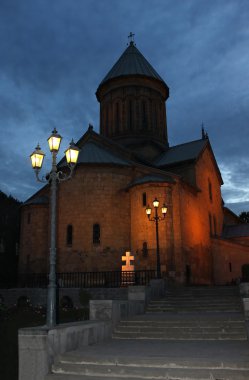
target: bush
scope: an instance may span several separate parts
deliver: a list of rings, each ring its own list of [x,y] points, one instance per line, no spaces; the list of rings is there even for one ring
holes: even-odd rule
[[[241,269],[242,271],[242,278],[244,282],[249,282],[249,264],[243,264]]]
[[[4,298],[0,293],[0,312],[4,310],[5,310],[6,306],[5,308],[4,302]]]
[[[79,298],[80,304],[84,307],[89,307],[89,301],[91,298],[91,294],[84,290],[85,289],[80,289],[79,292]]]
[[[73,308],[73,303],[72,299],[68,296],[63,296],[60,300],[60,307],[62,308],[69,309]]]
[[[20,296],[17,301],[17,307],[22,308],[28,307],[31,306],[30,301],[30,299],[26,296]]]

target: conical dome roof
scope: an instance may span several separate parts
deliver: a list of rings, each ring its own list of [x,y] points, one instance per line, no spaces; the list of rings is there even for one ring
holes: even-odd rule
[[[135,75],[139,75],[148,77],[156,79],[162,82],[167,86],[165,82],[151,65],[142,54],[136,47],[132,40],[129,45],[121,56],[108,73],[104,78],[98,87],[102,86],[106,82],[112,79],[120,77]]]
[[[169,95],[169,89],[167,85],[156,71],[136,47],[132,40],[129,45],[114,65],[101,82],[96,92],[96,97],[100,104],[100,132],[102,135],[116,140],[129,149],[144,151],[140,154],[147,158],[153,158],[168,146],[166,114],[166,107],[165,103]]]

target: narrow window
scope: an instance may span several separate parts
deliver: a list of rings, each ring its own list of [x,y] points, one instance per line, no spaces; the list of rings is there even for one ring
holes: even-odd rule
[[[72,225],[68,225],[67,228],[67,237],[66,241],[68,246],[71,246],[73,241],[73,229]]]
[[[154,120],[154,124],[153,122],[154,125],[153,126],[155,131],[157,128],[157,112],[156,103],[154,106],[154,115],[153,113],[154,119],[153,117]]]
[[[212,224],[212,217],[210,213],[209,214],[209,221],[210,235],[211,237],[213,235]]]
[[[146,108],[146,103],[144,100],[142,103],[142,120],[143,124],[142,127],[143,129],[147,129],[147,123]]]
[[[129,129],[132,129],[132,117],[133,119],[132,110],[132,102],[130,99],[129,104]]]
[[[108,129],[109,126],[108,123],[109,125],[109,118],[108,117],[109,109],[108,104],[105,109],[105,120],[106,126],[105,126],[107,131],[109,131],[109,127]]]
[[[230,274],[232,271],[232,264],[233,263],[229,262],[229,268]]]
[[[98,224],[94,224],[93,227],[93,244],[100,244],[100,225]]]
[[[209,198],[212,203],[212,198],[213,200],[212,195],[212,185],[209,179],[208,183],[209,197]]]
[[[27,224],[30,224],[31,220],[31,213],[28,213],[27,216]]]
[[[142,205],[145,206],[147,205],[147,198],[146,193],[145,191],[142,195]]]
[[[118,132],[119,128],[120,124],[119,126],[120,122],[119,124],[119,103],[116,103],[116,111],[115,109],[116,115],[115,114],[116,122],[116,129]]]
[[[148,255],[148,249],[147,242],[143,242],[143,248],[142,249],[143,257],[147,257]]]
[[[215,215],[213,215],[213,221],[214,231],[214,235],[217,236],[217,232],[216,219]]]

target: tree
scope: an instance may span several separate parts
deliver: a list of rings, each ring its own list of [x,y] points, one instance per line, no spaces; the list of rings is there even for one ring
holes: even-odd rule
[[[16,279],[17,271],[17,262],[18,254],[17,250],[19,239],[19,211],[21,203],[17,200],[11,196],[7,196],[4,192],[0,191],[0,255],[0,281],[2,284],[14,281]]]
[[[243,223],[249,223],[249,212],[244,211],[240,213],[239,217]]]

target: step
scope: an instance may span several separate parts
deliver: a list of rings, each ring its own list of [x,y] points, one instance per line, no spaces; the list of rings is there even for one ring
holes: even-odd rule
[[[173,303],[162,303],[157,302],[159,303],[150,303],[147,307],[147,311],[181,311],[204,311],[231,312],[242,312],[242,305],[240,304],[229,304],[217,303],[213,304],[209,303],[179,303],[181,304]]]
[[[245,371],[237,370],[233,371],[229,370],[176,370],[170,369],[159,377],[149,377],[144,375],[136,376],[123,376],[103,375],[101,374],[97,376],[95,375],[83,375],[61,374],[50,374],[45,377],[45,380],[105,380],[109,379],[114,380],[119,380],[123,379],[132,380],[153,380],[162,380],[225,380],[249,380],[249,371]]]
[[[204,308],[166,308],[160,307],[162,308],[147,308],[146,313],[157,313],[161,312],[168,313],[166,312],[184,313],[188,313],[199,312],[204,312],[209,313],[207,312],[213,313],[214,312],[218,313],[223,312],[231,313],[236,312],[241,312],[241,310],[232,308],[230,309],[223,309],[221,308],[217,309],[213,308],[208,309]]]
[[[193,326],[189,327],[183,326],[171,326],[170,328],[166,327],[162,328],[162,327],[143,326],[145,327],[136,326],[132,326],[126,327],[122,326],[118,326],[114,329],[115,333],[122,333],[127,332],[136,333],[134,332],[141,333],[159,333],[161,332],[162,334],[170,332],[175,333],[175,332],[182,333],[222,333],[226,334],[233,333],[231,334],[240,333],[245,333],[245,329],[244,326],[241,326],[235,327],[231,329],[227,327],[225,329],[223,326],[219,327],[205,326],[200,327],[198,326]]]
[[[158,300],[150,301],[151,304],[164,303],[188,303],[190,302],[194,304],[203,303],[213,303],[215,304],[220,302],[223,304],[239,304],[241,303],[239,299],[238,301],[238,298],[232,299],[228,299],[227,297],[224,299],[214,299],[214,297],[210,298],[201,298],[203,299],[197,298],[190,298],[188,299],[185,297],[181,299],[174,297],[170,298],[162,299]]]
[[[236,332],[234,333],[224,333],[196,332],[184,332],[179,332],[158,333],[154,332],[152,333],[148,332],[146,333],[126,332],[114,332],[112,335],[113,339],[130,339],[128,340],[136,339],[147,340],[151,339],[153,340],[182,341],[186,340],[187,341],[197,341],[201,340],[210,341],[218,340],[229,341],[247,341],[247,336],[243,333]]]
[[[249,367],[248,362],[232,363],[226,363],[217,361],[197,360],[182,360],[178,358],[158,358],[148,357],[142,358],[126,357],[113,359],[104,357],[100,359],[91,358],[67,357],[59,357],[53,367],[53,374],[47,375],[46,380],[59,379],[78,379],[76,378],[87,379],[119,379],[126,378],[131,380],[136,379],[193,379],[204,380],[208,379],[245,380],[249,378]]]
[[[214,319],[212,314],[212,318],[197,318],[179,319],[175,318],[170,320],[148,320],[137,319],[125,321],[121,321],[115,328],[113,332],[113,339],[145,339],[168,340],[241,340],[247,340],[247,332],[244,320],[240,318],[231,317],[229,320],[221,317]]]
[[[231,319],[211,318],[206,317],[200,319],[194,318],[178,319],[176,318],[172,319],[158,320],[150,319],[152,320],[146,319],[139,319],[121,320],[118,325],[123,326],[151,326],[157,328],[163,327],[180,326],[178,327],[185,326],[228,326],[226,327],[235,326],[245,326],[245,322],[242,318],[234,319],[236,318]]]

